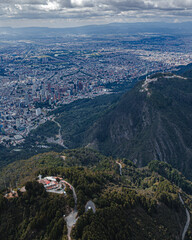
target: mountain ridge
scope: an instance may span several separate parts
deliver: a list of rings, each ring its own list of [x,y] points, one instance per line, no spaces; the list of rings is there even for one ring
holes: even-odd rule
[[[105,154],[114,156],[127,157],[139,166],[145,166],[149,161],[158,160],[168,162],[186,174],[190,179],[192,176],[189,169],[192,169],[192,130],[191,126],[192,118],[192,79],[186,78],[169,73],[160,73],[151,76],[151,81],[147,80],[138,83],[135,87],[124,95],[114,109],[100,120],[89,130],[87,135],[86,144],[95,148]],[[146,86],[146,81],[148,81]]]

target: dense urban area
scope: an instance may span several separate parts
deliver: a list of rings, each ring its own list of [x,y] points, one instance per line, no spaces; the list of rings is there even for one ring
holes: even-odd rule
[[[132,239],[139,240],[192,240],[192,224],[191,220],[192,208],[192,130],[191,125],[192,119],[192,34],[189,23],[168,25],[160,23],[154,24],[115,24],[110,25],[88,26],[73,28],[59,29],[32,27],[34,28],[18,28],[0,27],[0,191],[0,239],[85,240],[90,239],[115,240],[119,239],[124,240]]]
[[[77,36],[73,35],[68,35],[64,37],[46,39],[40,38],[29,40],[5,40],[1,39],[0,46],[0,79],[1,83],[0,88],[0,143],[6,146],[15,146],[24,142],[27,135],[34,129],[48,120],[54,120],[51,111],[61,105],[70,103],[78,99],[87,98],[93,98],[100,95],[107,94],[125,89],[132,85],[139,77],[147,75],[153,72],[172,70],[180,65],[186,65],[192,62],[191,48],[192,38],[189,36],[182,37],[165,35],[151,34],[125,35],[121,36],[113,35],[92,36],[86,35]]]

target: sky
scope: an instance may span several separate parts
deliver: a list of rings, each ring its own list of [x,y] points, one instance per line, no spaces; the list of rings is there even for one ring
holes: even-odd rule
[[[96,24],[105,24],[113,22],[175,22],[192,21],[192,0],[16,0],[0,0],[0,27],[27,27],[31,26],[44,27],[71,27]]]

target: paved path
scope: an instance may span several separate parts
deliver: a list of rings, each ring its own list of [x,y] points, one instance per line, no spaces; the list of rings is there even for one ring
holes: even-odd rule
[[[64,218],[67,224],[68,234],[67,233],[68,240],[71,240],[70,234],[71,236],[71,231],[76,222],[78,218],[77,217],[78,212],[74,210],[68,215],[68,216]]]
[[[75,189],[71,184],[66,181],[64,181],[70,188],[73,192],[73,196],[74,200],[75,203],[74,208],[70,214],[66,217],[64,215],[64,218],[67,224],[68,234],[67,233],[68,239],[69,240],[71,240],[70,234],[71,234],[72,227],[75,225],[78,218],[77,217],[78,212],[77,209],[77,197]]]
[[[189,212],[187,208],[185,208],[187,219],[184,229],[182,235],[182,240],[186,239],[185,238],[186,233],[189,227],[190,221],[190,216]],[[179,198],[182,204],[183,206],[184,204],[184,202],[179,192]]]
[[[120,164],[117,160],[116,162],[119,166],[120,175],[122,176],[122,167],[121,162]]]

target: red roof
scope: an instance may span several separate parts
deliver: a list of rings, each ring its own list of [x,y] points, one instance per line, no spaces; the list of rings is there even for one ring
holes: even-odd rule
[[[44,180],[44,181],[47,186],[48,183],[49,185],[51,181],[47,180]]]
[[[46,185],[50,183],[51,181],[46,180],[42,179],[38,181],[43,184],[47,184]]]

